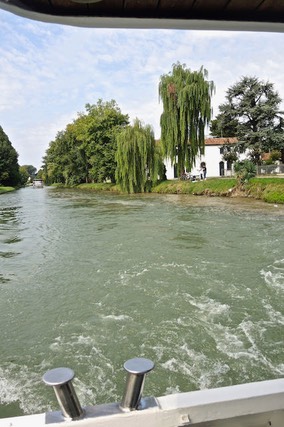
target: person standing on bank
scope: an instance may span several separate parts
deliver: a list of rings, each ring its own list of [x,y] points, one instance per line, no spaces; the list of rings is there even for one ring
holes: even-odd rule
[[[207,170],[206,163],[204,162],[201,163],[201,168],[202,172],[201,175],[201,179],[204,179],[205,181],[207,174]]]

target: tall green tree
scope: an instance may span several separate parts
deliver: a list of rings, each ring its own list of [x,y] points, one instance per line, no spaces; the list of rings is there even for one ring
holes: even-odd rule
[[[111,182],[115,182],[115,177],[116,163],[115,156],[117,147],[116,142],[116,134],[129,123],[128,115],[123,114],[117,104],[114,100],[103,102],[100,98],[95,105],[86,104],[87,118],[83,145],[90,164],[90,170],[89,172],[91,180],[97,182],[103,182],[106,180],[111,180]]]
[[[115,133],[128,124],[128,116],[121,113],[119,108],[114,100],[105,102],[100,99],[95,105],[86,104],[86,113],[79,113],[77,118],[71,123],[67,125],[65,130],[58,133],[54,141],[51,142],[45,156],[43,167],[45,181],[50,183],[55,182],[63,183],[67,185],[73,185],[85,182],[102,182],[109,179],[114,183],[115,179],[116,160],[115,162],[116,144]]]
[[[37,169],[37,168],[32,165],[22,165],[20,166],[24,168],[24,170],[25,168],[27,172],[30,177],[31,178],[32,178],[36,175]]]
[[[216,136],[235,136],[239,139],[241,150],[250,149],[252,158],[256,163],[261,152],[268,152],[272,150],[284,150],[284,125],[283,112],[279,110],[281,100],[272,83],[261,81],[255,77],[242,77],[242,79],[228,89],[226,93],[226,102],[219,106],[220,114],[217,115],[216,119],[211,127],[211,132]]]
[[[165,156],[169,158],[172,164],[177,163],[178,174],[181,174],[185,168],[190,170],[195,164],[196,156],[204,153],[205,128],[209,124],[212,112],[211,105],[211,99],[214,89],[213,81],[207,81],[208,73],[203,67],[198,71],[193,71],[179,63],[173,64],[171,72],[160,77],[159,90],[159,96],[163,105],[163,112],[160,119],[161,129],[161,140]]]
[[[1,126],[0,127],[0,185],[9,186],[15,186],[20,185],[21,178],[20,177],[18,159],[18,154]]]
[[[131,193],[138,193],[150,190],[151,182],[157,180],[158,170],[160,165],[159,160],[159,152],[156,148],[156,146],[153,129],[149,124],[144,126],[137,118],[134,122],[133,126],[128,126],[116,135],[117,144],[116,161],[117,161],[116,176],[116,180],[122,190]]]
[[[21,185],[23,185],[23,186],[27,184],[29,180],[32,181],[35,177],[36,172],[37,170],[34,166],[30,165],[21,165],[19,168]]]
[[[25,166],[20,166],[19,168],[20,178],[20,182],[21,186],[25,186],[27,184],[30,177],[28,172]]]
[[[77,176],[77,171],[75,176],[72,176],[72,160],[74,151],[72,145],[72,139],[69,134],[69,133],[66,127],[65,131],[61,131],[57,133],[55,140],[51,142],[44,158],[44,164],[43,168],[46,174],[44,178],[46,183],[60,183],[70,185],[76,184]]]

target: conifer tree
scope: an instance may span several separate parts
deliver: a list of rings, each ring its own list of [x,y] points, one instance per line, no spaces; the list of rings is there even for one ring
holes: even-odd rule
[[[257,164],[260,159],[261,153],[276,150],[282,151],[282,157],[284,157],[284,114],[280,109],[281,99],[278,93],[274,89],[274,85],[269,82],[261,81],[256,77],[244,76],[236,83],[227,89],[226,96],[226,102],[219,106],[220,113],[216,117],[211,130],[215,136],[234,136],[238,138],[239,142],[239,150],[243,152],[246,148],[250,150],[251,159]]]
[[[212,114],[211,105],[211,97],[214,90],[214,86],[213,82],[207,80],[208,74],[206,70],[202,68],[198,71],[192,71],[178,62],[179,63],[173,64],[172,72],[162,75],[160,79],[159,90],[159,96],[163,106],[163,112],[160,119],[161,129],[161,139],[165,157],[171,160],[172,165],[177,164],[178,175],[186,168],[190,170],[195,164],[195,159],[197,155],[204,153],[205,128],[209,123]]]

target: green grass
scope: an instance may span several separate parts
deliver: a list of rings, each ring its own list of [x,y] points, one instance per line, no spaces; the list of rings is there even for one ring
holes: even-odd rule
[[[120,192],[120,191],[119,187],[115,184],[111,183],[85,183],[77,186],[75,187],[77,188],[85,190],[90,190],[100,192],[104,191],[109,192]]]
[[[0,194],[2,194],[13,191],[16,189],[13,187],[8,187],[0,186]]]
[[[275,203],[284,204],[284,178],[253,178],[248,183],[245,188],[247,193],[252,197],[263,200],[268,203]]]
[[[204,181],[199,181],[195,182],[187,181],[173,180],[165,181],[152,188],[152,193],[169,194],[190,194],[197,195],[220,196],[227,196],[230,192],[236,185],[236,180],[231,178],[226,178],[222,179],[216,178],[211,178]]]
[[[262,200],[269,203],[273,203],[284,204],[284,178],[252,178],[241,190],[237,185],[236,179],[232,178],[210,178],[205,181],[200,181],[193,183],[189,181],[171,180],[163,182],[155,186],[152,190],[153,193],[166,194],[187,194],[213,196],[229,196],[250,197]]]

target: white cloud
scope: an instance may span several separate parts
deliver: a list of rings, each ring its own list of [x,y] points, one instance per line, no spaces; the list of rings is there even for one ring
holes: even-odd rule
[[[57,133],[76,117],[76,112],[83,111],[86,103],[95,104],[100,97],[106,100],[115,99],[124,114],[129,114],[131,120],[137,117],[145,123],[152,124],[155,130],[156,138],[160,136],[159,122],[162,107],[158,100],[158,85],[161,74],[170,72],[173,63],[179,61],[194,70],[203,66],[209,71],[209,78],[216,83],[216,93],[213,99],[214,114],[218,113],[218,106],[224,99],[226,90],[244,75],[253,75],[273,83],[280,96],[284,100],[284,82],[282,75],[284,64],[284,52],[277,47],[284,44],[284,34],[246,33],[211,31],[97,29],[80,28],[35,22],[0,11],[0,94],[0,124],[8,135],[13,145],[20,154],[19,164],[32,164],[39,167],[49,143]]]

